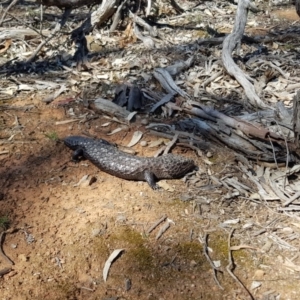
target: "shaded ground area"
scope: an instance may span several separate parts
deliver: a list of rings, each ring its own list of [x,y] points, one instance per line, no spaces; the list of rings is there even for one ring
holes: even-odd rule
[[[71,153],[61,142],[53,140],[57,133],[60,138],[72,134],[95,133],[91,128],[98,128],[107,120],[100,118],[87,124],[53,125],[56,120],[64,120],[64,110],[46,106],[26,112],[12,112],[2,115],[2,126],[12,128],[16,116],[23,128],[15,128],[15,143],[1,144],[1,151],[8,150],[8,154],[1,155],[1,182],[3,197],[1,204],[1,216],[6,216],[10,222],[10,228],[20,228],[15,233],[7,234],[3,247],[4,251],[15,263],[12,272],[5,276],[1,283],[4,299],[27,299],[46,297],[50,299],[78,298],[83,299],[99,299],[99,297],[122,296],[126,298],[156,299],[160,297],[178,299],[208,298],[211,293],[211,299],[223,295],[213,281],[210,267],[203,256],[202,246],[198,240],[198,232],[201,227],[205,228],[208,224],[198,216],[194,216],[190,204],[184,204],[179,200],[182,190],[189,191],[184,183],[178,180],[170,182],[176,192],[154,191],[144,182],[131,182],[116,178],[99,171],[87,161],[77,164],[70,161]],[[108,283],[103,283],[102,270],[104,263],[113,249],[125,248],[125,253],[111,268]],[[157,230],[149,234],[145,233],[149,227],[163,215],[167,215],[171,221],[171,227],[161,239],[155,240]],[[89,187],[73,186],[86,174],[97,177],[97,181]],[[119,135],[110,137],[110,141],[126,144],[126,136]],[[216,233],[223,246],[220,259],[226,260],[226,241]],[[27,136],[28,143],[17,143],[17,135]],[[185,153],[184,149],[175,149],[179,153],[197,159],[193,153]],[[132,288],[125,293],[125,280],[131,280]],[[152,154],[142,148],[137,148],[139,154],[144,156]],[[2,130],[2,138],[7,138],[8,131]],[[98,131],[98,136],[105,137],[105,132]],[[146,134],[144,139],[150,141],[151,137]],[[6,266],[1,257],[1,268]],[[197,234],[191,232],[197,228]],[[226,279],[223,284],[228,284]]]

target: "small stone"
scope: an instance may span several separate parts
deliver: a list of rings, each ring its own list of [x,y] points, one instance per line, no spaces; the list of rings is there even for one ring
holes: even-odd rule
[[[141,207],[139,206],[134,206],[133,210],[134,208],[134,211],[141,211]]]
[[[292,228],[288,227],[284,227],[283,229],[282,227],[282,233],[288,234],[292,234],[294,232]]]
[[[212,152],[207,152],[206,156],[207,158],[211,158],[213,156]]]
[[[15,244],[11,244],[11,248],[13,249],[17,248],[17,245]]]
[[[101,229],[99,228],[94,228],[96,229],[92,229],[92,237],[98,236],[101,232]]]
[[[141,141],[140,144],[142,147],[146,147],[148,145],[147,141]]]
[[[197,264],[198,263],[194,260],[191,260],[190,265],[191,267],[195,267]]]
[[[261,286],[262,283],[257,281],[253,281],[250,288],[252,290],[256,289]]]
[[[18,257],[19,260],[25,262],[28,260],[28,256],[27,258],[25,254],[19,254]]]
[[[216,268],[220,268],[221,266],[221,261],[219,260],[217,261],[213,261],[213,263]]]
[[[148,125],[149,124],[149,120],[147,119],[142,119],[141,122],[142,125]]]
[[[40,273],[34,273],[33,275],[38,279],[40,279],[41,275],[40,277]]]
[[[116,220],[116,222],[121,223],[125,223],[127,219],[126,216],[121,214],[122,215],[117,215]]]
[[[129,291],[131,289],[132,283],[131,285],[131,281],[128,277],[126,280],[125,278],[125,291]]]
[[[273,244],[274,243],[270,240],[267,240],[267,241],[261,248],[262,251],[266,253],[267,252],[270,250]]]
[[[258,270],[255,271],[254,276],[255,279],[260,280],[262,279],[265,273],[263,270],[258,269]]]
[[[79,273],[78,276],[78,281],[82,283],[91,282],[92,282],[92,280],[91,276],[87,275],[89,274],[83,273]]]

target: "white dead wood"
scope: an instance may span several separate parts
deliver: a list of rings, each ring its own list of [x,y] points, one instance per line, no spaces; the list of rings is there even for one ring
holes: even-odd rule
[[[146,17],[149,16],[151,10],[152,2],[151,0],[147,0],[146,16]]]
[[[113,21],[109,31],[112,32],[115,30],[116,30],[118,24],[121,18],[121,11],[124,5],[127,1],[128,0],[123,1],[120,5],[119,5],[117,10],[113,18]]]
[[[62,85],[59,90],[50,95],[43,99],[42,100],[43,102],[48,103],[52,102],[55,99],[61,94],[68,89],[66,87],[65,85]]]
[[[59,121],[55,122],[55,125],[63,125],[79,121],[81,120],[77,118],[76,119],[72,119],[61,121]]]
[[[208,238],[208,234],[205,234],[204,238],[199,237],[198,239],[199,241],[203,246],[203,253],[211,267],[213,271],[213,277],[216,283],[220,289],[224,290],[224,289],[219,282],[218,278],[217,277],[217,273],[219,272],[223,273],[222,272],[219,267],[220,266],[216,266],[214,262],[211,259],[209,255]]]
[[[173,141],[170,141],[167,145],[167,146],[164,151],[164,155],[168,154],[170,150],[176,143],[178,139],[178,134],[175,134],[172,140]]]
[[[134,22],[134,33],[136,37],[142,41],[145,47],[145,48],[149,49],[153,49],[155,48],[155,44],[153,40],[150,36],[144,36],[140,31],[137,25]]]
[[[240,42],[242,38],[246,24],[248,11],[251,5],[249,0],[239,0],[238,5],[237,12],[234,27],[232,33],[227,36],[224,40],[223,45],[222,56],[222,60],[225,68],[229,74],[236,78],[236,79],[244,89],[246,95],[250,102],[253,106],[262,108],[266,108],[267,106],[259,97],[256,92],[254,87],[249,81],[246,77],[242,70],[237,66],[232,58],[231,54],[236,47]]]
[[[106,0],[105,2],[104,0],[97,10],[92,13],[91,16],[90,23],[91,21],[91,26],[95,26],[97,24],[101,24],[111,17],[115,11],[119,1],[117,0]]]
[[[117,10],[118,4],[119,6],[119,1],[117,0],[105,0],[107,1],[102,1],[101,5],[93,12],[91,13],[89,18],[78,28],[73,31],[72,35],[75,36],[83,32],[85,33],[90,31],[93,28],[100,25],[109,19]]]
[[[150,234],[156,227],[167,219],[167,215],[162,216],[158,221],[157,221],[147,230],[147,234]]]
[[[95,109],[99,111],[99,110],[110,115],[111,115],[125,119],[130,115],[130,112],[125,109],[126,108],[121,107],[114,103],[108,100],[101,98],[99,98],[94,101],[94,103]]]
[[[141,18],[134,14],[130,11],[129,12],[129,16],[133,19],[134,23],[135,23],[143,27],[149,32],[151,36],[156,37],[158,35],[157,30],[156,28],[151,26],[147,23]]]
[[[165,232],[169,229],[170,225],[170,222],[169,221],[167,222],[162,226],[157,234],[155,239],[158,240],[164,233]]]
[[[38,32],[28,28],[14,28],[14,27],[9,29],[1,27],[0,30],[0,40],[13,39],[22,39],[26,40],[40,35]],[[51,32],[48,30],[44,30],[43,32],[42,30],[42,35],[46,36],[50,34]]]
[[[105,265],[103,269],[103,278],[106,283],[108,275],[108,274],[110,267],[112,263],[119,255],[121,253],[125,250],[123,249],[117,249],[113,251],[105,263]]]
[[[169,72],[162,68],[156,68],[153,73],[154,77],[158,80],[164,89],[169,93],[173,95],[179,94],[180,95],[189,99],[190,98],[188,94],[177,86],[173,79],[169,73]]]

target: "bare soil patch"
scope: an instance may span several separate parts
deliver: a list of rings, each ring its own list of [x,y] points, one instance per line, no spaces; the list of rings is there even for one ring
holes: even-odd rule
[[[0,282],[3,299],[108,299],[115,296],[121,299],[246,299],[245,291],[225,272],[217,274],[223,291],[214,282],[212,269],[203,254],[203,246],[199,241],[199,237],[204,237],[204,232],[209,233],[208,243],[212,260],[220,261],[223,271],[228,263],[228,229],[218,226],[225,220],[240,218],[242,212],[244,223],[254,222],[261,224],[274,217],[274,213],[255,203],[237,199],[228,203],[218,201],[221,190],[209,192],[211,200],[215,192],[215,202],[198,204],[194,201],[184,202],[180,200],[184,194],[192,193],[193,189],[180,180],[167,181],[175,192],[154,191],[144,182],[126,181],[101,172],[87,160],[75,165],[71,160],[71,152],[60,142],[53,139],[54,133],[60,138],[70,135],[88,133],[92,135],[107,120],[102,117],[84,124],[77,123],[54,126],[55,122],[65,120],[65,109],[40,104],[39,100],[12,101],[17,106],[35,103],[38,107],[28,112],[10,111],[2,115],[2,138],[7,137],[12,129],[15,134],[14,143],[2,143],[0,150],[9,152],[1,155],[1,182],[3,198],[1,202],[1,216],[6,216],[15,232],[6,234],[2,249],[14,263],[13,271],[3,277]],[[292,272],[278,266],[282,252],[269,253],[259,250],[269,238],[262,238],[260,242],[248,240],[246,229],[231,241],[234,246],[244,242],[254,249],[242,249],[233,253],[237,266],[235,272],[249,288],[254,280],[263,280],[263,287],[257,291],[257,299],[274,299],[264,297],[264,293],[275,295],[282,293],[289,299],[296,299],[297,277],[291,277]],[[158,228],[148,235],[146,229],[166,214],[171,221],[171,227],[159,240],[155,239]],[[105,262],[113,249],[125,249],[124,254],[112,265],[107,283],[103,282],[102,271]],[[212,169],[224,168],[232,159],[232,155],[223,151],[214,155],[215,164]],[[74,186],[86,174],[97,177],[97,181],[90,186]],[[206,168],[193,152],[176,147],[175,152],[194,158],[200,168]],[[118,134],[110,137],[110,141],[125,145],[128,140],[126,135]],[[145,156],[153,154],[148,148],[136,147],[138,153]],[[13,128],[16,116],[23,128]],[[1,256],[1,268],[11,267]],[[96,136],[108,138],[103,130],[99,129]],[[18,142],[18,135],[25,137],[28,142]],[[279,215],[274,221],[284,222],[285,218]],[[143,139],[149,141],[154,138],[146,134]],[[135,125],[132,129],[142,130],[143,126]],[[128,289],[128,280],[131,284]]]

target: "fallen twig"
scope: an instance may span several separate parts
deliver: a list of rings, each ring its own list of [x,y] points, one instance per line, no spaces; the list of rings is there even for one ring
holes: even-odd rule
[[[253,85],[247,78],[243,72],[235,63],[231,55],[232,52],[236,46],[241,41],[245,27],[246,26],[248,10],[250,6],[250,1],[248,0],[238,1],[238,5],[237,12],[234,27],[231,34],[230,34],[224,39],[223,46],[222,55],[222,59],[224,66],[228,73],[236,78],[236,79],[244,89],[246,95],[250,103],[254,106],[264,108],[268,106],[261,100],[257,94]]]
[[[33,61],[41,49],[52,39],[53,39],[60,30],[60,28],[56,28],[51,35],[46,38],[45,40],[40,43],[40,44],[36,49],[32,55],[28,58],[26,62],[29,63],[33,62]]]
[[[162,217],[156,222],[147,230],[147,234],[149,234],[161,223],[167,219],[167,215],[166,215]]]
[[[162,235],[165,231],[168,231],[166,230],[170,227],[170,223],[168,222],[162,226],[159,231],[157,235],[156,236],[156,240],[158,240]]]
[[[6,15],[12,6],[13,6],[19,1],[17,0],[13,0],[9,5],[5,11],[4,12],[0,20],[0,26],[1,26],[3,22]]]
[[[0,235],[0,253],[5,260],[10,264],[14,265],[14,263],[8,256],[7,257],[3,251],[2,246],[2,241],[6,232],[7,231],[2,231]]]
[[[173,138],[168,144],[164,151],[164,154],[168,154],[170,150],[174,145],[177,141],[178,139],[178,134],[179,133],[175,134]]]
[[[0,271],[0,277],[1,277],[6,274],[12,271],[12,268],[5,268],[1,270]]]
[[[228,258],[229,262],[227,266],[226,265],[226,269],[230,276],[246,291],[249,296],[250,299],[253,300],[254,300],[254,298],[250,292],[239,279],[239,278],[235,276],[235,275],[232,271],[234,267],[234,264],[232,255],[231,242],[231,238],[233,234],[234,230],[235,229],[232,229],[229,234],[228,239]]]
[[[221,272],[214,264],[211,260],[208,254],[208,246],[207,244],[208,234],[205,234],[203,241],[202,243],[200,239],[199,240],[203,245],[203,251],[204,255],[209,263],[213,270],[214,279],[216,283],[220,289],[224,290],[224,289],[219,282],[217,278],[217,272]]]

